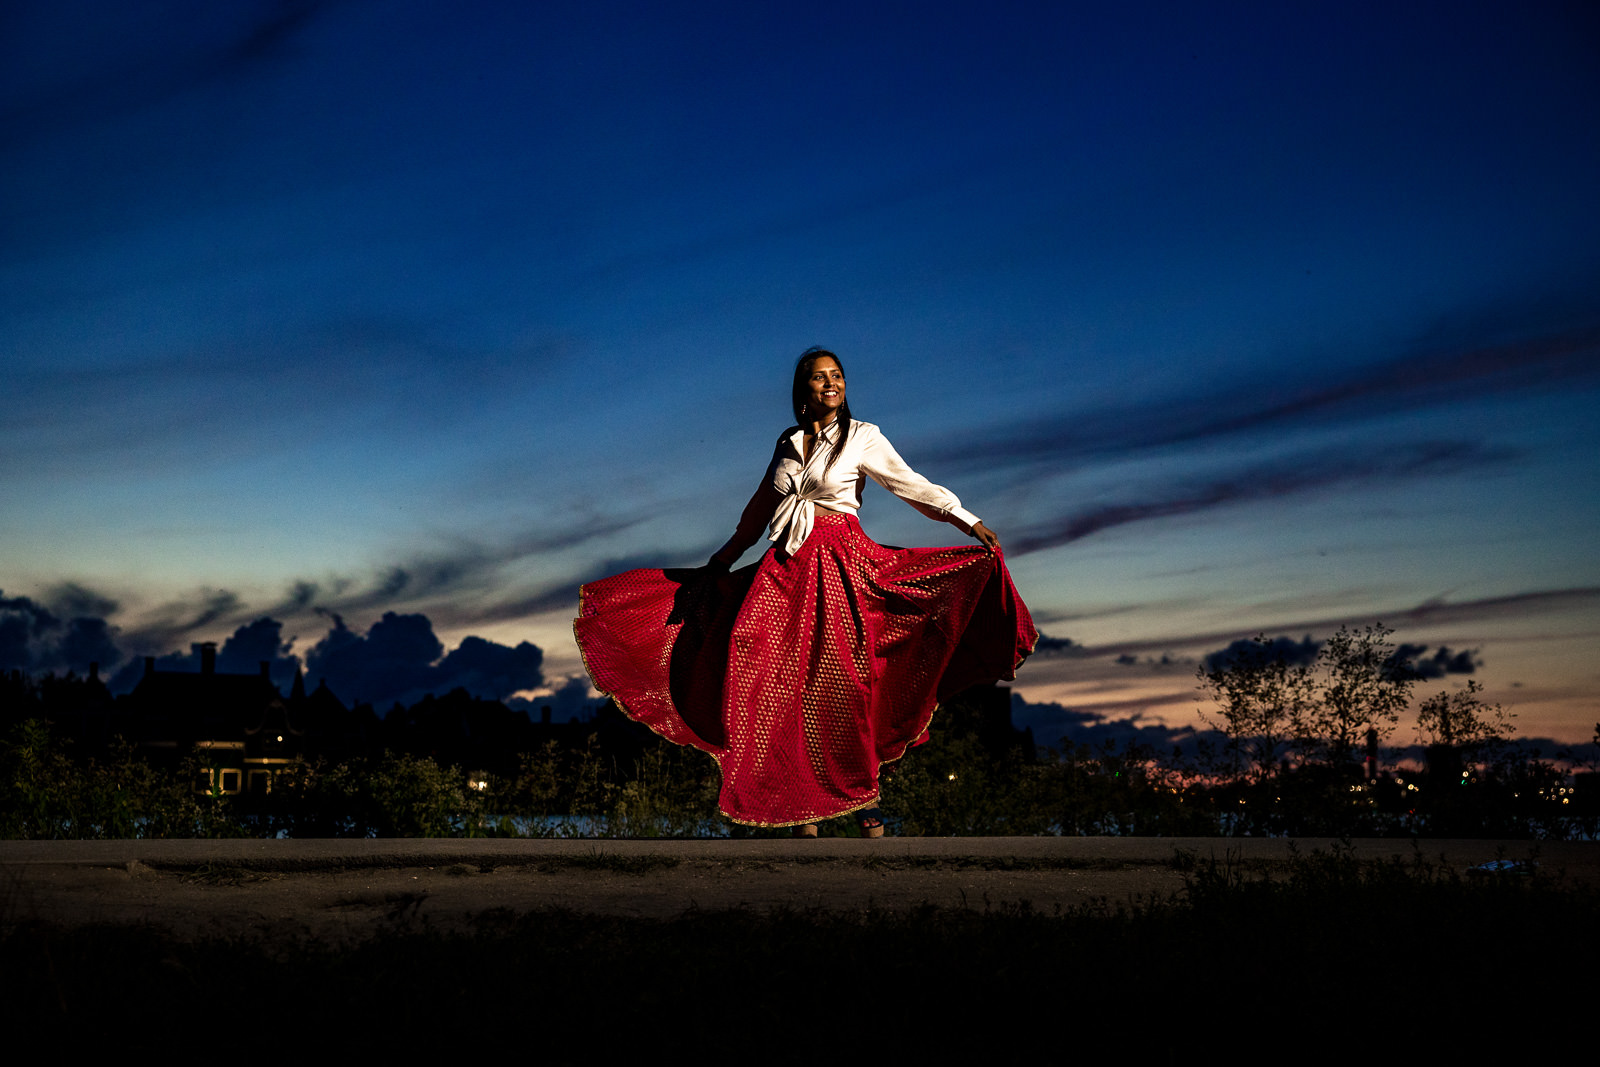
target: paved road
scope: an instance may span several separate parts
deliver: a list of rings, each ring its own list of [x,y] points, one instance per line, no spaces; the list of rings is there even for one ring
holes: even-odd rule
[[[1177,893],[1184,883],[1180,852],[1256,869],[1335,844],[1325,840],[1122,838],[929,838],[780,840],[392,840],[0,842],[0,923],[36,921],[58,924],[151,923],[187,936],[286,933],[333,940],[363,937],[398,924],[423,923],[439,929],[465,928],[487,910],[532,911],[548,907],[633,917],[670,918],[695,908],[898,909],[928,904],[969,908],[1028,907],[1045,911],[1103,901],[1111,905]],[[1600,888],[1600,844],[1430,840],[1421,844],[1420,856],[1459,871],[1489,860],[1535,858],[1541,868]],[[1406,840],[1356,840],[1349,845],[1361,860],[1411,859],[1416,853]]]

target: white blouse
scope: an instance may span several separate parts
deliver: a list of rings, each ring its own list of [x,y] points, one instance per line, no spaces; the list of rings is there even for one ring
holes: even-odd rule
[[[759,535],[747,528],[770,506],[768,540],[779,542],[790,556],[802,546],[812,530],[817,505],[837,511],[858,511],[867,476],[932,519],[954,522],[969,529],[981,520],[963,507],[953,492],[933,483],[909,467],[876,425],[853,419],[842,450],[828,470],[828,461],[839,432],[836,421],[825,426],[814,443],[809,460],[804,458],[804,430],[799,428],[780,437],[765,480],[747,507],[739,529],[727,547],[748,548]]]

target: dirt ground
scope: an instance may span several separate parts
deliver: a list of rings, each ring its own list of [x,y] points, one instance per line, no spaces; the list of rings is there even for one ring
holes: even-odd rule
[[[668,919],[690,911],[734,908],[851,911],[939,906],[976,909],[1027,906],[1046,913],[1099,901],[1115,904],[1179,893],[1188,866],[1211,859],[1258,871],[1288,863],[1292,851],[1327,850],[1334,842],[1310,840],[1100,838],[902,838],[879,840],[620,841],[236,841],[0,842],[0,924],[152,924],[184,937],[298,936],[333,942],[356,940],[398,926],[460,930],[491,910],[527,911],[556,908],[595,914]],[[1462,872],[1494,860],[1531,860],[1543,872],[1600,888],[1600,843],[1460,841],[1359,840],[1348,844],[1363,861],[1426,859]]]

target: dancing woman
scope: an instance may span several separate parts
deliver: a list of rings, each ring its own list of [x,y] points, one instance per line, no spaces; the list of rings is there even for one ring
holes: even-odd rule
[[[692,745],[716,757],[723,775],[718,807],[736,823],[796,827],[796,834],[814,835],[817,820],[855,812],[865,835],[882,835],[882,819],[876,809],[881,768],[924,739],[937,703],[970,686],[1011,678],[1037,641],[1036,629],[1008,574],[998,537],[952,493],[911,470],[876,425],[851,418],[841,360],[829,351],[813,347],[797,362],[791,391],[796,424],[780,435],[765,477],[745,508],[735,532],[702,569],[630,571],[584,586],[574,631],[591,679],[628,714],[675,743]],[[935,520],[951,523],[980,542],[980,546],[901,549],[878,545],[864,534],[856,517],[868,477]],[[758,563],[730,573],[730,566],[765,533],[774,544]]]

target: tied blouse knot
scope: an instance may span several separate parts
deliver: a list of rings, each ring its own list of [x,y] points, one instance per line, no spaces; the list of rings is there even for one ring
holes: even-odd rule
[[[869,477],[935,521],[955,521],[969,530],[981,520],[963,507],[954,492],[933,483],[908,466],[875,424],[852,419],[845,443],[830,468],[829,463],[839,432],[837,422],[826,425],[815,440],[809,459],[804,456],[804,430],[797,428],[780,437],[765,479],[745,510],[733,541],[744,549],[758,540],[760,524],[768,526],[767,540],[780,543],[787,555],[794,555],[811,534],[818,505],[837,511],[858,512],[865,483]]]

